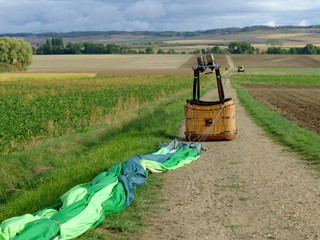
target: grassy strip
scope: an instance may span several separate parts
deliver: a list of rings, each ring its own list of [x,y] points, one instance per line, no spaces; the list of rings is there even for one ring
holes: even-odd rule
[[[247,72],[294,72],[295,74],[298,73],[302,72],[315,73],[320,73],[320,69],[316,68],[302,69],[290,69],[272,68],[254,68],[250,69],[246,69]]]
[[[233,76],[233,81],[241,83],[245,83],[266,84],[286,84],[305,85],[319,85],[320,83],[320,79],[318,75],[242,75],[238,74]]]
[[[279,142],[302,154],[304,158],[311,161],[311,163],[320,164],[320,136],[301,127],[276,113],[261,103],[254,99],[246,89],[238,85],[237,82],[233,82],[233,86],[236,90],[241,103],[245,107],[248,112],[253,118],[257,124],[261,126],[272,136]]]

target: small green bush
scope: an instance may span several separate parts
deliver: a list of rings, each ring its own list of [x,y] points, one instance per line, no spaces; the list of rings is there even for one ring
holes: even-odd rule
[[[1,63],[0,61],[0,72],[12,72],[19,71],[19,68],[18,70],[17,66],[4,63]]]

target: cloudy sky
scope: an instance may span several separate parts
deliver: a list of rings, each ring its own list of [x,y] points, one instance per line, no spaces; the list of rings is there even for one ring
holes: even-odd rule
[[[227,0],[223,1],[219,0],[125,0],[0,0],[0,33],[33,32],[33,33],[46,32],[91,31],[123,30],[130,31],[140,30],[161,31],[171,30],[178,31],[189,31],[231,27],[242,27],[256,25],[298,25],[302,26],[320,24],[320,0],[314,0]]]

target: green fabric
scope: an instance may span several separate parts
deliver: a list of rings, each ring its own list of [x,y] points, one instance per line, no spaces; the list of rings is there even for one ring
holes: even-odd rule
[[[26,230],[24,230],[21,234],[14,238],[14,240],[36,240],[45,239],[49,240],[53,237],[58,235],[60,231],[60,227],[58,223],[46,218],[42,218],[35,221],[31,222],[26,226]]]
[[[141,163],[143,166],[152,168],[156,170],[163,171],[173,170],[181,167],[190,163],[194,161],[200,157],[197,153],[197,149],[179,149],[175,154],[166,161],[163,163],[159,163],[154,161],[146,160],[142,160]]]
[[[102,202],[102,206],[105,216],[110,215],[119,211],[123,209],[126,202],[126,196],[124,188],[122,183],[119,182],[114,189],[113,192],[112,196],[108,199],[106,201]]]
[[[162,147],[156,152],[146,155],[142,155],[136,156],[126,162],[120,163],[112,167],[107,171],[103,172],[98,175],[89,183],[85,183],[77,185],[61,196],[61,203],[34,213],[12,218],[5,221],[0,225],[0,240],[48,240],[52,238],[55,240],[63,240],[72,239],[80,235],[87,230],[100,224],[106,216],[119,211],[123,209],[130,204],[133,199],[133,190],[138,187],[144,184],[147,175],[146,168],[151,168],[162,171],[172,170],[183,166],[197,159],[199,156],[201,145],[197,144],[184,144],[174,140],[169,144]]]
[[[32,214],[28,214],[18,217],[14,217],[4,221],[0,226],[0,240],[8,240],[12,239],[18,234],[22,232],[22,230],[24,230],[27,224],[33,221],[40,219],[40,217],[31,215]]]

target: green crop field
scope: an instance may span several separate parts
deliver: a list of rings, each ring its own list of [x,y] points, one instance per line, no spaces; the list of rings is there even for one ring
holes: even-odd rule
[[[157,144],[167,141],[171,141],[179,131],[183,117],[183,106],[186,99],[191,97],[193,80],[192,75],[167,75],[97,76],[93,74],[29,74],[0,74],[0,108],[1,112],[0,119],[1,146],[0,163],[0,221],[16,216],[31,213],[57,203],[62,194],[77,184],[90,181],[101,172],[120,162],[125,161],[139,154],[146,154],[156,150]],[[104,223],[121,232],[132,232],[140,228],[143,221],[142,213],[146,210],[151,201],[156,201],[159,184],[156,176],[150,178],[151,187],[144,187],[143,193],[137,193],[136,202],[130,209],[117,214]],[[204,89],[209,85],[212,89],[213,83],[210,76],[204,76],[202,80]],[[98,234],[94,231],[85,235],[93,239],[99,239],[92,237]]]
[[[145,104],[178,92],[186,88],[190,88],[190,79],[187,75],[174,76],[170,75],[152,76],[96,76],[92,74],[36,74],[14,75],[6,74],[8,75],[0,75],[0,83],[1,87],[0,98],[0,137],[1,141],[0,150],[1,153],[9,153],[13,151],[22,149],[25,144],[30,142],[49,137],[55,137],[82,131],[87,127],[105,119],[107,115],[122,112],[129,109],[133,109]]]

